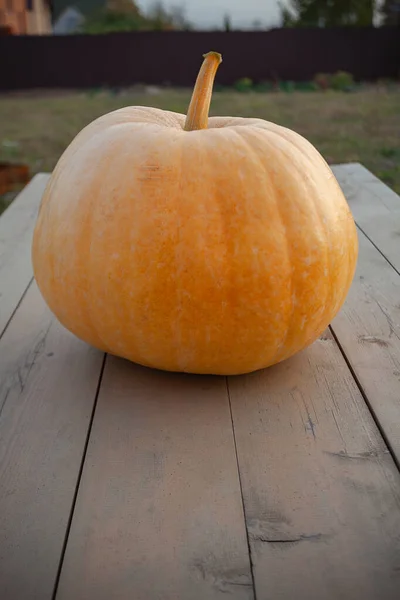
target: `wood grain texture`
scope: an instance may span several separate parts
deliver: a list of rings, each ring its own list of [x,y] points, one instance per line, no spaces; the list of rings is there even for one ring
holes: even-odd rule
[[[400,584],[400,476],[341,354],[331,335],[329,331],[307,350],[287,361],[264,371],[243,377],[228,378],[248,529],[251,547],[257,598],[263,600],[354,600],[398,599]]]
[[[224,378],[179,375],[149,370],[112,357],[107,360],[57,595],[57,600],[180,600],[253,599],[253,591],[226,382]]]
[[[373,217],[379,215],[385,215],[391,212],[400,211],[400,198],[393,190],[362,165],[359,163],[347,163],[349,164],[334,165],[331,167],[347,199],[351,205],[356,217]]]
[[[400,197],[380,180],[375,177],[364,167],[358,164],[339,165],[332,168],[345,195],[358,226],[379,249],[392,265],[400,272]]]
[[[360,249],[356,275],[344,306],[332,323],[332,328],[357,378],[360,383],[394,453],[400,464],[400,277],[368,239],[360,231],[359,236]]]
[[[48,174],[37,174],[0,217],[0,337],[17,305],[27,288],[32,278],[31,253],[32,236],[37,213],[43,192],[49,178]]]
[[[1,600],[51,600],[81,464],[103,359],[103,355],[87,346],[65,331],[50,315],[36,287],[32,284],[0,341],[0,596]]]

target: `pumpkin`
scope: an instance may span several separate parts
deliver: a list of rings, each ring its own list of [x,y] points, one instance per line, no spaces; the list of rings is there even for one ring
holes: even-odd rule
[[[258,370],[290,357],[313,342],[323,332],[343,304],[354,274],[358,250],[356,229],[349,207],[331,170],[317,150],[302,136],[284,127],[256,118],[208,117],[214,78],[222,57],[217,52],[206,54],[197,78],[187,116],[163,110],[138,106],[123,108],[96,119],[79,133],[62,155],[45,190],[34,232],[32,258],[35,277],[44,299],[59,321],[79,338],[100,349],[143,365],[164,370],[208,374],[239,374]]]

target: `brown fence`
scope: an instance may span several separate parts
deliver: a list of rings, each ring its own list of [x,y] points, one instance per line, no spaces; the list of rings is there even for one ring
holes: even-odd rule
[[[317,72],[350,71],[357,80],[375,80],[381,78],[398,78],[400,73],[400,28],[384,28],[300,29],[277,29],[265,32],[141,32],[91,36],[40,36],[34,37],[6,36],[0,37],[0,90],[43,88],[86,88],[104,86],[128,86],[136,83],[185,85],[192,85],[203,53],[210,50],[221,51],[224,61],[216,77],[220,84],[230,85],[242,77],[248,77],[256,82],[277,78],[284,80],[303,81],[311,79]]]

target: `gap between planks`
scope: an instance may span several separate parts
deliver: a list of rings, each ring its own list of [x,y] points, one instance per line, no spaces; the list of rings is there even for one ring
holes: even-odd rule
[[[355,276],[344,306],[331,324],[331,329],[378,426],[398,466],[400,465],[400,406],[399,397],[400,363],[400,284],[399,271],[392,259],[397,247],[397,256],[400,256],[400,237],[393,236],[400,224],[400,197],[363,167],[356,165],[335,166],[333,170],[346,196],[358,228],[359,254]]]
[[[50,175],[41,173],[34,176],[28,185],[20,192],[16,198],[0,217],[0,337],[9,324],[15,312],[32,281],[31,247],[33,230],[42,196],[49,179]]]
[[[4,600],[19,598],[26,600],[51,599],[75,492],[101,368],[103,354],[81,342],[65,330],[54,318],[43,302],[36,284],[31,284],[0,341],[0,403],[2,407],[0,423],[0,597]],[[36,565],[27,570],[26,565]]]

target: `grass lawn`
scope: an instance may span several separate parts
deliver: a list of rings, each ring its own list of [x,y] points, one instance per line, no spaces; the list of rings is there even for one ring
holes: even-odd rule
[[[400,194],[400,85],[391,89],[381,88],[362,89],[353,93],[323,92],[266,93],[223,91],[214,93],[211,110],[211,115],[252,116],[272,121],[295,130],[310,140],[324,156],[328,163],[359,161]],[[128,105],[148,105],[185,113],[190,99],[190,90],[163,90],[157,95],[152,95],[140,90],[129,90],[116,94],[106,91],[95,93],[85,92],[0,95],[0,161],[21,161],[29,164],[32,172],[51,171],[62,152],[81,128],[95,118],[109,111]],[[0,200],[0,212],[12,196]]]

